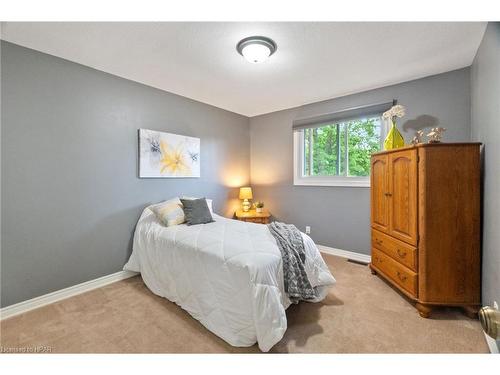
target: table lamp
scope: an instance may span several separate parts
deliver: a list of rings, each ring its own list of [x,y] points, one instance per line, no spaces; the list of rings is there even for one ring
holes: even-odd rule
[[[242,208],[244,212],[248,212],[251,206],[249,200],[253,198],[252,191],[251,187],[241,187],[240,190],[239,195],[239,199],[243,199]]]

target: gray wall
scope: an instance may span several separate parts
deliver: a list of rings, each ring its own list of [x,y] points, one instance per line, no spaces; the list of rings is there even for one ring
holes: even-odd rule
[[[495,299],[500,304],[500,168],[500,33],[500,23],[489,23],[473,64],[471,72],[472,139],[484,143],[483,154],[483,235],[482,239],[483,257],[482,297],[484,305],[491,305]]]
[[[237,187],[248,184],[250,169],[255,198],[263,200],[277,219],[294,223],[303,230],[306,224],[312,226],[312,236],[318,244],[369,254],[369,188],[293,186],[292,137],[291,124],[294,119],[321,114],[355,106],[396,99],[407,107],[406,121],[399,126],[408,141],[416,129],[440,125],[449,128],[444,138],[449,141],[470,141],[470,72],[468,68],[396,85],[260,116],[251,119],[54,57],[2,41],[1,60],[2,65],[1,212],[1,305],[5,306],[120,270],[130,254],[133,228],[144,205],[181,194],[204,195],[214,198],[216,212],[229,216],[238,204]],[[140,127],[201,137],[202,177],[198,179],[137,179],[137,131]],[[481,133],[499,131],[489,122],[474,130],[475,139],[485,142]],[[483,63],[480,53],[475,63],[472,84],[476,85]],[[492,77],[480,79],[498,90]],[[495,234],[490,228],[489,243],[493,245]],[[489,172],[490,184],[499,175]],[[498,273],[489,282],[498,283]],[[491,219],[491,228],[499,224]]]
[[[293,137],[291,128],[293,119],[317,115],[357,106],[383,102],[396,99],[407,108],[407,113],[399,127],[408,142],[416,129],[440,125],[448,129],[445,135],[445,141],[470,141],[470,68],[463,69],[378,89],[251,118],[250,122],[251,144],[251,178],[255,198],[263,200],[276,218],[280,220],[293,223],[303,230],[306,225],[310,225],[312,238],[319,244],[366,254],[370,254],[370,228],[369,188],[293,186]]]
[[[249,129],[248,118],[54,57],[2,41],[1,62],[2,131],[1,138],[1,226],[1,306],[5,306],[121,270],[131,251],[131,242],[135,223],[145,205],[182,194],[206,196],[214,199],[215,211],[228,215],[238,202],[236,187],[249,183]],[[201,179],[137,179],[137,131],[138,127],[177,133],[201,138]]]

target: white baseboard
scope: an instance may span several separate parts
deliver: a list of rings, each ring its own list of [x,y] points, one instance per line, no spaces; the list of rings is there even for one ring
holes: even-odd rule
[[[491,354],[499,354],[500,352],[499,353],[500,345],[499,347],[500,342],[499,340],[495,340],[483,332],[488,346]]]
[[[120,271],[115,273],[108,275],[73,286],[50,293],[6,307],[0,309],[0,320],[1,320],[50,304],[82,293],[137,275],[137,273],[129,271]]]
[[[337,256],[365,263],[370,263],[371,261],[371,256],[354,252],[330,247],[321,245],[317,245],[318,249],[322,252],[328,254]]]

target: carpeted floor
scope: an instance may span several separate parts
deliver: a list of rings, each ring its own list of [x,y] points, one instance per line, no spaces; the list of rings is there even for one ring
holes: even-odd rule
[[[324,255],[337,281],[326,300],[318,304],[304,303],[292,306],[287,310],[288,329],[284,337],[270,352],[287,353],[432,353],[436,352],[455,353],[473,352],[486,353],[488,349],[478,321],[468,319],[457,310],[444,309],[435,313],[431,319],[422,319],[409,303],[379,277],[371,275],[368,267],[348,262],[345,259]],[[211,333],[175,304],[154,295],[146,288],[140,277],[133,277],[0,322],[0,342],[4,352],[12,348],[45,346],[53,352],[94,353],[248,353],[259,352],[256,345],[249,348],[234,348]]]

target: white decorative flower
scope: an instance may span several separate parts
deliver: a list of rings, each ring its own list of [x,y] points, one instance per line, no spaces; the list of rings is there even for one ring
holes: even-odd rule
[[[392,107],[387,111],[382,114],[383,118],[388,119],[395,117],[401,118],[402,117],[405,115],[405,107],[401,105],[396,105]]]
[[[402,118],[405,114],[405,107],[401,105],[397,105],[393,107],[393,116],[397,116],[395,117]]]

